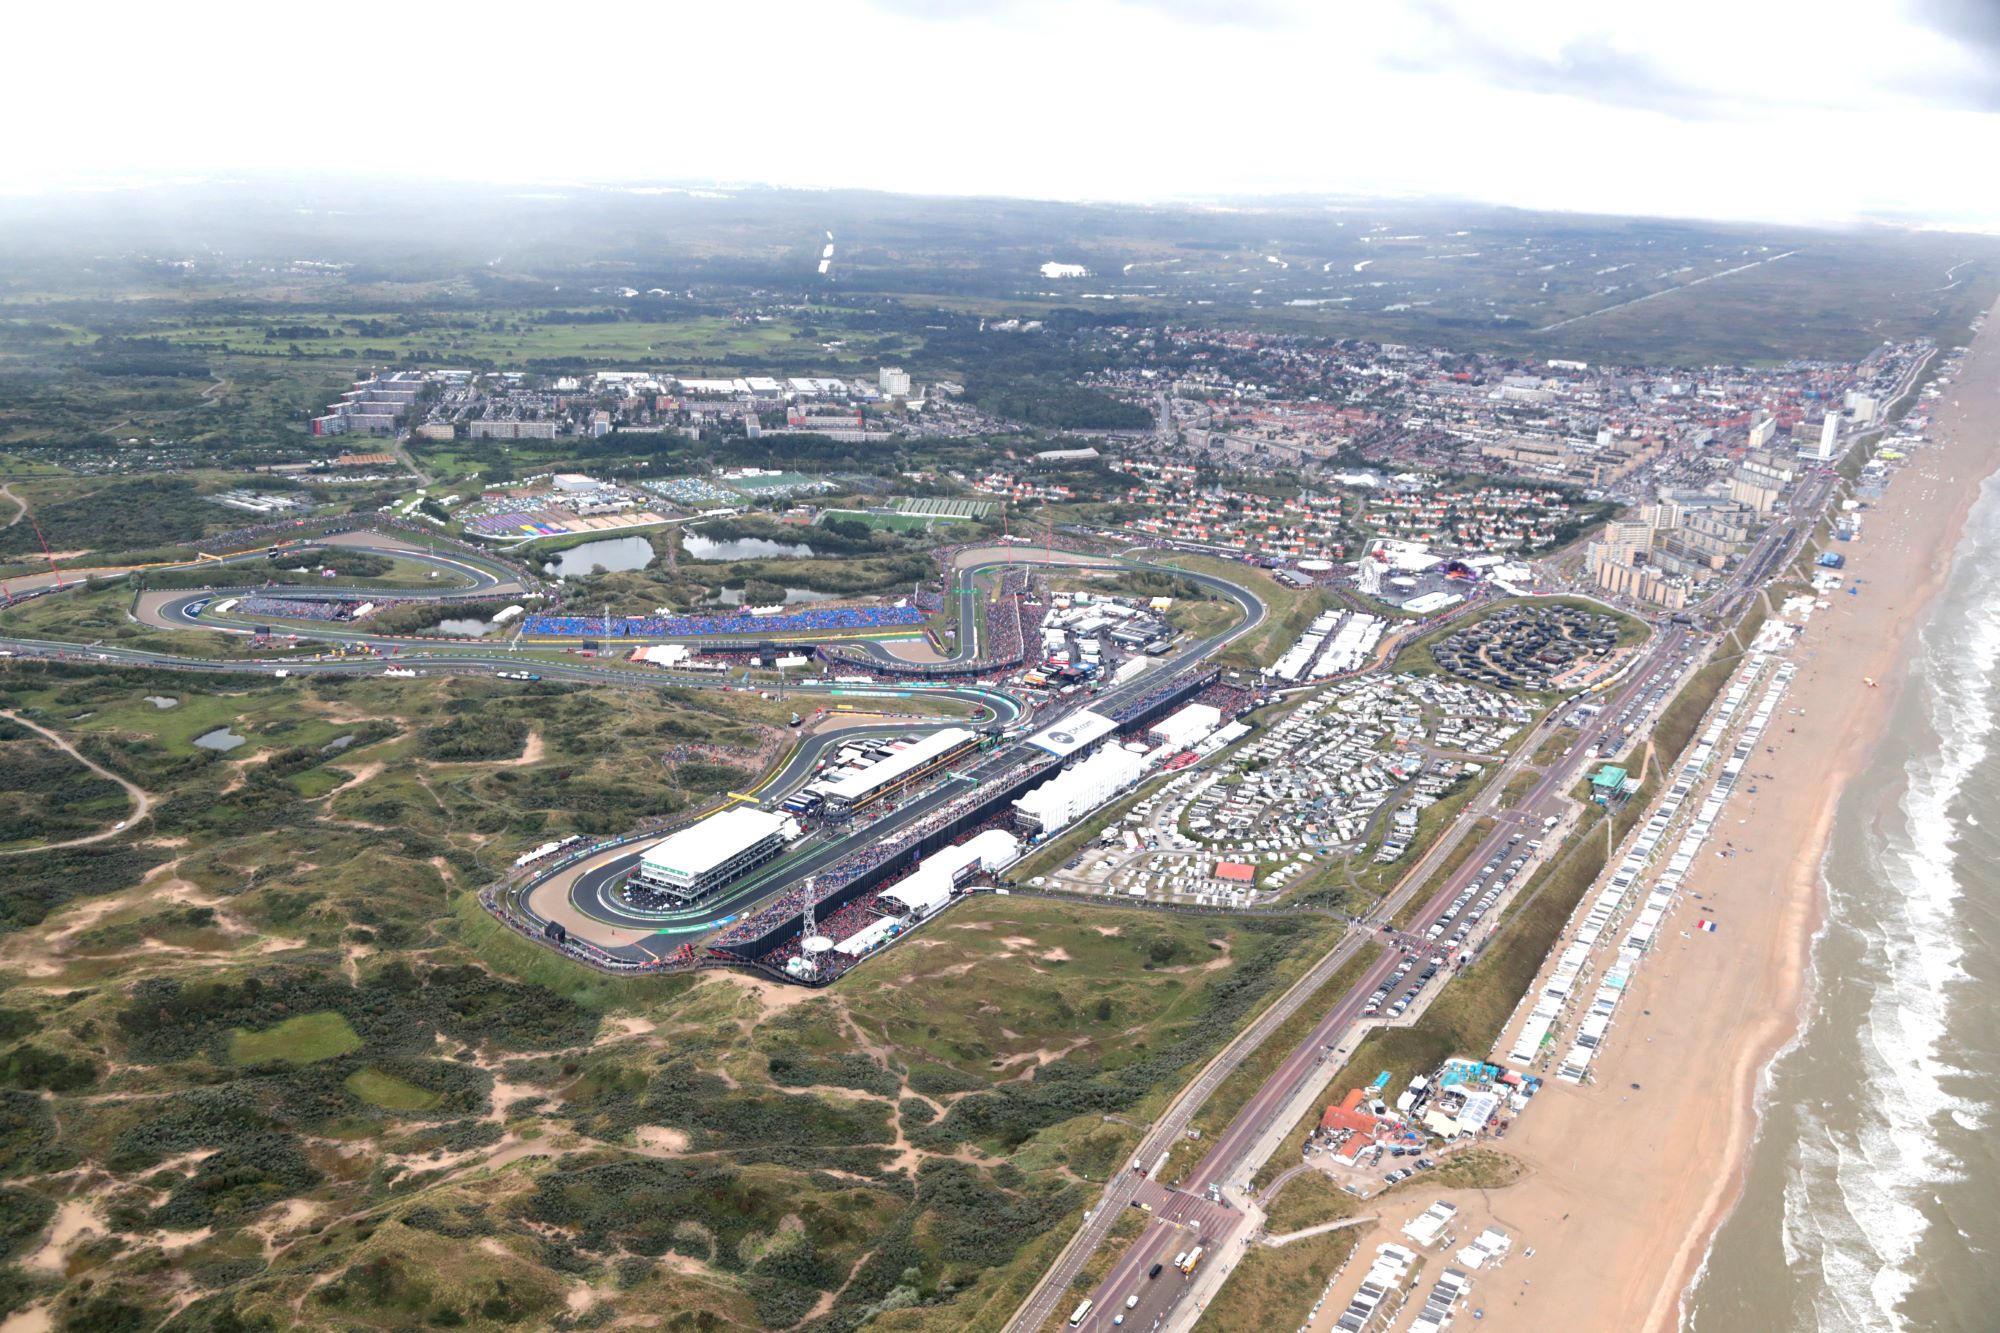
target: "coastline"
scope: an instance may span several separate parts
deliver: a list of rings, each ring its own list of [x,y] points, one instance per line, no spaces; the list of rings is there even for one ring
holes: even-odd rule
[[[1938,443],[1906,463],[1880,504],[1885,511],[1894,503],[1897,484],[1938,477],[1938,506],[1912,507],[1893,533],[1910,563],[1922,565],[1922,582],[1908,586],[1910,597],[1892,638],[1881,647],[1894,655],[1895,667],[1866,709],[1858,713],[1837,767],[1828,770],[1817,818],[1796,852],[1788,879],[1810,884],[1801,921],[1794,934],[1801,961],[1788,977],[1791,1001],[1765,1041],[1752,1045],[1726,1175],[1721,1177],[1692,1226],[1645,1321],[1646,1329],[1677,1330],[1686,1326],[1689,1301],[1719,1232],[1744,1195],[1752,1155],[1760,1141],[1771,1072],[1775,1061],[1802,1038],[1808,1024],[1817,949],[1827,923],[1829,896],[1826,867],[1837,810],[1849,784],[1872,759],[1898,701],[1910,685],[1915,646],[1954,570],[1970,517],[1986,482],[2000,472],[2000,409],[1989,405],[2000,384],[2000,347],[1994,346],[1992,315],[2000,312],[1997,304],[1974,342],[1961,378],[1935,406],[1931,434]],[[1959,406],[1984,389],[1988,407]],[[1940,535],[1941,541],[1912,543],[1926,531]]]
[[[1502,1271],[1481,1277],[1473,1298],[1487,1325],[1503,1329],[1560,1326],[1678,1330],[1717,1233],[1742,1196],[1759,1133],[1771,1064],[1805,1029],[1815,947],[1828,909],[1823,867],[1841,796],[1882,740],[1920,632],[1946,583],[1981,485],[2000,461],[2000,343],[1989,330],[1977,340],[1957,384],[1932,406],[1931,445],[1915,452],[1865,513],[1866,529],[1850,550],[1850,586],[1812,614],[1791,653],[1798,674],[1754,761],[1760,784],[1731,800],[1713,845],[1734,844],[1728,859],[1705,852],[1629,989],[1617,1028],[1588,1085],[1550,1084],[1503,1145],[1530,1169],[1519,1185],[1459,1201],[1461,1231],[1494,1224],[1516,1235],[1517,1257]],[[1716,934],[1691,932],[1696,915],[1719,921]],[[1412,1214],[1432,1195],[1409,1199]]]

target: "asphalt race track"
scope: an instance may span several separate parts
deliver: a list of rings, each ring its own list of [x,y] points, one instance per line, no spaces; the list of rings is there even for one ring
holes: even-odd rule
[[[350,624],[303,622],[283,627],[298,639],[374,650],[359,656],[205,659],[124,647],[0,636],[0,646],[30,657],[220,673],[377,674],[393,668],[478,674],[529,671],[544,679],[657,688],[740,689],[717,676],[624,666],[613,661],[567,662],[517,654],[500,644],[370,634]],[[700,905],[667,913],[641,913],[619,902],[611,890],[654,839],[645,840],[573,877],[566,894],[566,918],[593,921],[622,934],[645,933],[634,943],[602,942],[607,952],[636,961],[655,959],[775,897],[790,886],[921,819],[965,790],[971,780],[961,773],[897,801],[829,838],[812,839]],[[967,719],[937,717],[841,727],[806,735],[774,772],[741,798],[775,806],[809,779],[827,749],[861,736],[896,736],[951,725],[1012,727],[1029,717],[1027,706],[1002,690],[988,685],[893,681],[861,686],[826,681],[787,685],[785,694],[843,709],[867,699],[921,700],[932,695],[971,706]],[[523,595],[525,590],[513,570],[455,550],[444,554],[402,537],[357,530],[312,542],[430,565],[452,580],[451,588],[399,590],[341,587],[272,589],[268,595],[306,600],[376,596],[402,600],[471,601]],[[1234,603],[1243,615],[1233,627],[1182,647],[1152,672],[1086,700],[1092,708],[1113,709],[1264,622],[1267,606],[1251,589],[1208,575],[1160,565]],[[137,619],[159,629],[206,629],[248,635],[251,623],[210,611],[215,600],[260,591],[260,585],[226,586],[220,580],[208,589],[139,595]],[[1149,567],[1145,561],[1052,551],[999,549],[954,570],[952,593],[967,624],[978,625],[976,579],[1012,567]],[[561,876],[552,870],[510,894],[514,908],[540,927],[547,919],[530,905],[538,889]],[[975,767],[989,777],[1031,757],[1026,748],[995,751]],[[264,566],[267,547],[176,568]],[[960,634],[951,660],[964,661],[978,652],[977,632]]]

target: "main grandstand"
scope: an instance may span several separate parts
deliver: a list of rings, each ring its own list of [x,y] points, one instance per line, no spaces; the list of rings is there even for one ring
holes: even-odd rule
[[[986,828],[962,842],[944,847],[923,858],[913,871],[883,890],[861,894],[817,920],[815,935],[809,938],[793,935],[758,956],[757,961],[798,981],[820,984],[830,981],[879,948],[942,910],[966,885],[983,874],[997,873],[1019,858],[1021,841],[1005,829]]]
[[[646,851],[625,885],[626,896],[636,907],[649,908],[696,901],[776,857],[799,832],[796,822],[788,816],[748,807],[736,807],[716,814],[675,833]]]
[[[914,605],[885,607],[827,608],[763,615],[743,612],[720,615],[652,615],[615,617],[538,614],[526,618],[524,633],[527,637],[584,638],[643,638],[794,634],[921,626],[926,614]]]
[[[831,813],[845,813],[863,809],[954,762],[978,746],[978,734],[965,728],[947,727],[917,739],[888,745],[877,742],[858,745],[849,754],[851,766],[806,788],[823,800]]]

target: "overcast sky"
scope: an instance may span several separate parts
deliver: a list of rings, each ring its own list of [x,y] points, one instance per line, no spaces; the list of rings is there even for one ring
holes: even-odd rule
[[[419,3],[393,8],[191,0],[173,5],[29,5],[10,15],[0,184],[19,189],[84,178],[312,169],[512,181],[711,180],[1142,202],[1286,192],[1444,194],[1533,207],[1816,222],[1878,216],[2000,231],[2000,0],[1137,0],[815,0],[811,3]]]

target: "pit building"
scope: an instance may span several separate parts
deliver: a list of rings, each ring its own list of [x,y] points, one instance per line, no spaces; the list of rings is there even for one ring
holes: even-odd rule
[[[775,858],[798,833],[797,823],[786,815],[741,806],[717,813],[673,834],[644,852],[632,877],[633,883],[683,901],[696,901]]]

